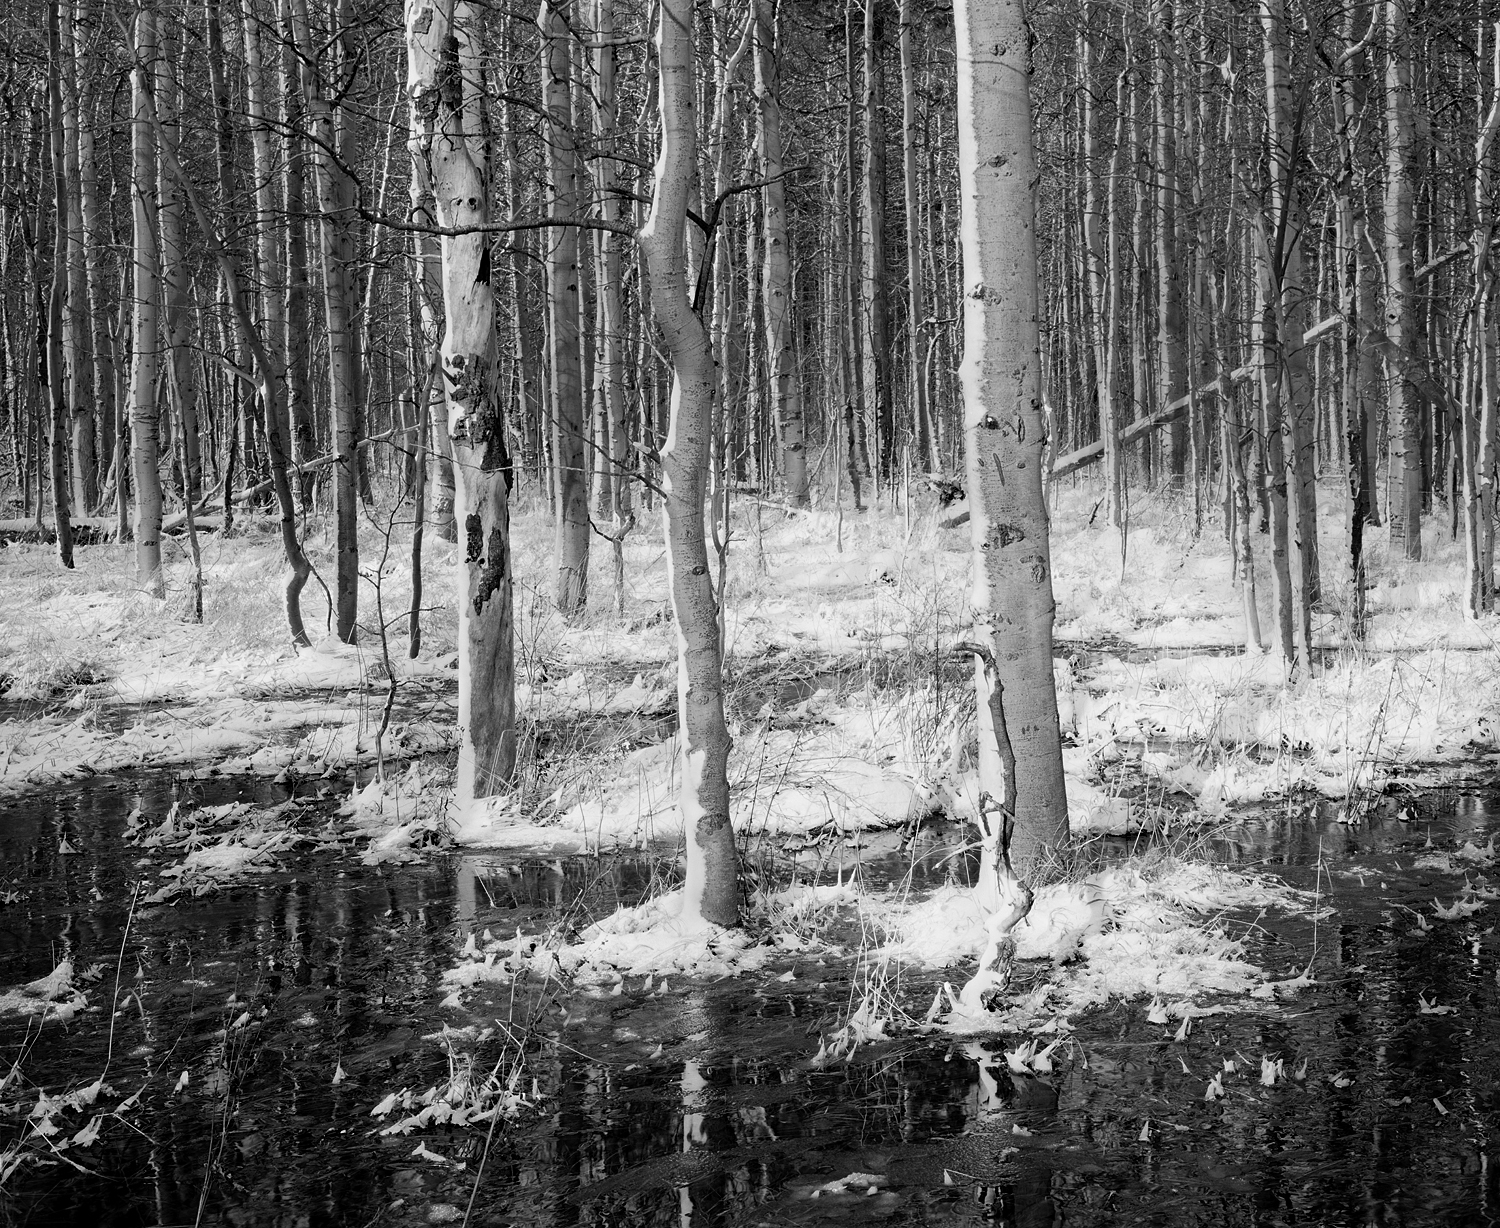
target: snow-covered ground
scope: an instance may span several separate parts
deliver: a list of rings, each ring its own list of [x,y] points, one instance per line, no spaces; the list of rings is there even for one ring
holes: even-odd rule
[[[279,607],[279,544],[264,524],[228,541],[205,536],[206,622],[186,622],[187,563],[179,542],[168,542],[169,594],[165,607],[134,589],[129,548],[86,546],[69,574],[43,545],[10,544],[0,551],[0,672],[8,687],[0,737],[0,794],[33,790],[72,776],[136,767],[327,776],[382,762],[386,770],[349,796],[338,824],[288,840],[274,822],[229,823],[223,814],[142,817],[138,837],[183,852],[155,889],[159,901],[261,868],[311,842],[360,840],[367,861],[403,860],[434,840],[558,853],[676,843],[673,643],[661,533],[651,517],[627,540],[625,614],[615,614],[607,549],[593,550],[590,614],[570,624],[551,609],[550,522],[535,506],[514,516],[519,713],[534,753],[519,794],[451,814],[444,770],[426,755],[453,748],[454,546],[427,535],[423,655],[407,660],[403,619],[386,622],[399,703],[379,748],[375,741],[389,673],[375,625],[376,593],[387,620],[409,604],[408,529],[396,526],[382,569],[364,574],[358,647],[323,636],[312,649],[292,650]],[[1056,666],[1073,825],[1078,833],[1131,832],[1158,817],[1110,766],[1126,759],[1184,812],[1214,819],[1236,804],[1308,790],[1327,797],[1366,796],[1385,776],[1426,766],[1495,759],[1500,728],[1500,656],[1496,620],[1467,621],[1460,610],[1461,554],[1433,518],[1418,565],[1390,558],[1380,531],[1368,539],[1370,638],[1348,639],[1349,577],[1339,496],[1326,500],[1319,542],[1326,599],[1316,630],[1326,655],[1311,677],[1292,678],[1274,657],[1247,652],[1227,544],[1214,524],[1195,537],[1184,504],[1137,491],[1126,538],[1090,520],[1098,497],[1087,484],[1055,492],[1053,555],[1061,650]],[[733,820],[744,838],[806,843],[941,814],[965,818],[975,797],[966,689],[947,649],[965,633],[968,531],[939,529],[929,496],[860,515],[737,507],[728,561],[725,618],[733,737]],[[1020,937],[1023,950],[1069,966],[1043,1000],[1018,1006],[1033,1024],[1119,992],[1150,993],[1170,1004],[1200,990],[1247,990],[1260,981],[1231,938],[1193,920],[1237,903],[1300,904],[1268,882],[1216,871],[1212,882],[1190,880],[1196,869],[1146,881],[1123,869],[1044,893]],[[596,980],[754,966],[798,953],[806,931],[774,924],[758,938],[678,932],[670,895],[603,922],[579,944],[501,942],[474,949],[457,980],[542,957]],[[957,888],[914,903],[839,897],[872,917],[888,956],[936,967],[977,951],[984,932],[972,900]],[[327,601],[316,584],[303,595],[308,625],[323,628]],[[372,521],[364,527],[364,559],[378,563],[385,543]],[[314,532],[309,554],[327,574],[332,544]],[[1258,558],[1263,626],[1271,623],[1266,561]],[[813,905],[767,898],[768,919]],[[1137,975],[1128,987],[1099,970]],[[943,951],[921,945],[939,932]]]

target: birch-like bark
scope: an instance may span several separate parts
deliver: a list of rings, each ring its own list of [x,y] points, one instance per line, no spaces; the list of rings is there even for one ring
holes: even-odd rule
[[[47,10],[49,56],[48,93],[54,215],[53,269],[47,305],[48,317],[45,368],[49,408],[49,477],[52,491],[53,519],[60,562],[65,569],[74,567],[68,472],[69,431],[68,380],[65,352],[74,338],[67,304],[69,280],[68,263],[71,206],[66,164],[62,79],[65,72],[59,34],[61,0],[51,0]],[[76,351],[72,370],[76,376],[78,369]],[[38,226],[37,243],[40,248],[41,233]]]
[[[197,404],[196,356],[192,348],[189,273],[184,238],[184,194],[162,162],[159,178],[158,209],[163,297],[163,342],[166,361],[173,367],[166,386],[176,405],[176,420],[184,433],[177,453],[181,458],[180,488],[186,501],[196,499],[203,482]],[[182,89],[171,69],[174,50],[171,35],[163,38],[161,85],[154,102],[162,139],[177,148]]]
[[[1157,409],[1163,408],[1187,394],[1187,367],[1184,341],[1183,264],[1178,223],[1180,207],[1177,167],[1177,126],[1174,120],[1176,3],[1172,0],[1157,0],[1154,16],[1159,43],[1153,92],[1156,214],[1155,219],[1156,265],[1158,297],[1157,328]],[[1166,444],[1166,477],[1180,490],[1187,474],[1188,434],[1186,422],[1180,418],[1169,425]]]
[[[162,494],[159,473],[159,409],[156,398],[160,353],[158,302],[160,293],[159,250],[154,218],[157,153],[151,113],[152,73],[162,71],[158,61],[155,14],[148,2],[137,9],[134,37],[135,62],[132,73],[132,244],[133,291],[130,402],[132,475],[135,489],[134,534],[138,583],[153,597],[165,598],[161,556]]]
[[[1101,232],[1104,213],[1100,190],[1103,155],[1099,147],[1093,89],[1093,37],[1087,16],[1084,31],[1079,35],[1082,109],[1082,173],[1084,180],[1084,233],[1090,297],[1090,337],[1094,361],[1095,385],[1105,478],[1105,521],[1117,530],[1123,526],[1125,513],[1124,460],[1119,441],[1120,425],[1117,404],[1117,325],[1119,309],[1118,246],[1116,214],[1123,117],[1123,107],[1117,122],[1115,145],[1111,155],[1107,193],[1109,237],[1107,243]],[[1119,94],[1122,103],[1124,77],[1122,73]]]
[[[557,485],[555,558],[556,570],[555,604],[561,613],[573,618],[586,610],[590,535],[586,441],[579,335],[579,245],[576,227],[562,226],[548,233],[547,278],[552,434]],[[543,0],[537,21],[542,40],[542,100],[546,115],[544,134],[550,212],[555,216],[572,216],[578,209],[578,165],[572,115],[570,33],[559,0]]]
[[[704,509],[709,462],[715,375],[709,335],[693,307],[686,246],[687,208],[697,157],[692,0],[661,0],[657,30],[658,86],[661,132],[651,210],[639,237],[648,267],[653,315],[662,331],[672,366],[670,424],[661,455],[669,589],[678,632],[678,686],[680,757],[679,807],[687,845],[682,917],[685,923],[737,924],[738,918],[737,863],[729,810],[727,762],[731,741],[725,719],[718,603],[709,568]]]
[[[767,185],[763,191],[763,239],[762,301],[765,329],[765,355],[772,388],[772,406],[786,496],[791,506],[805,508],[810,501],[803,415],[802,383],[796,367],[792,333],[792,280],[787,222],[776,40],[776,0],[756,0],[755,88],[759,114],[759,134],[762,174]]]
[[[930,472],[939,467],[924,369],[924,347],[922,331],[926,323],[926,308],[922,264],[922,213],[917,154],[917,77],[913,45],[913,27],[916,21],[912,0],[900,0],[900,23],[899,46],[902,93],[902,138],[907,278],[907,353],[911,414],[917,453],[921,467]]]
[[[455,801],[460,810],[505,788],[515,767],[512,589],[508,502],[510,465],[495,374],[495,272],[489,238],[484,232],[442,237],[441,254],[444,329],[440,360],[457,476],[457,509],[464,549],[459,596],[459,751]],[[414,167],[432,188],[439,224],[447,229],[484,225],[488,220],[488,151],[481,118],[482,101],[475,24],[481,9],[465,0],[452,4],[451,21],[435,0],[409,0],[405,15]]]
[[[118,404],[115,344],[110,325],[111,308],[106,257],[113,240],[100,216],[94,128],[97,74],[92,70],[91,57],[81,52],[75,56],[80,210],[88,311],[91,327],[94,412],[98,425],[95,469],[114,452]],[[89,29],[89,0],[77,0],[74,24],[79,29]],[[116,466],[115,483],[117,491],[126,485],[123,472]]]
[[[298,536],[297,506],[288,471],[291,452],[291,420],[288,408],[286,369],[277,345],[285,333],[285,297],[279,277],[284,266],[275,223],[276,153],[266,92],[266,75],[259,35],[259,19],[251,9],[256,0],[243,0],[242,26],[245,51],[246,101],[251,126],[255,188],[255,250],[259,291],[259,336],[254,342],[262,412],[262,425],[288,571],[283,590],[284,608],[293,642],[300,645],[309,643],[301,618],[300,595],[312,571]],[[236,294],[243,311],[243,296]]]
[[[267,339],[281,351],[286,377],[288,415],[291,425],[292,455],[299,466],[318,455],[311,372],[310,288],[308,282],[307,224],[304,216],[307,206],[307,155],[304,135],[305,107],[300,90],[299,67],[290,0],[279,0],[280,52],[278,68],[283,138],[283,190],[286,212],[285,316],[283,337]],[[311,508],[315,478],[310,472],[299,478],[299,501],[305,512]]]
[[[600,325],[595,372],[608,430],[610,536],[616,611],[623,616],[625,608],[624,540],[635,524],[631,486],[632,470],[624,385],[625,321],[622,299],[621,237],[610,229],[600,232],[597,287]],[[612,158],[616,145],[615,37],[614,0],[595,0],[595,138],[604,157],[598,164],[599,213],[608,224],[619,223],[621,212],[619,170]],[[526,363],[529,329],[517,328],[518,356]],[[519,277],[512,280],[519,294]]]
[[[353,193],[335,111],[308,28],[306,0],[291,0],[293,35],[297,47],[303,99],[308,115],[316,173],[325,324],[327,337],[334,462],[333,475],[336,544],[335,593],[336,633],[341,641],[352,644],[356,636],[358,579],[357,412],[356,343],[352,310],[353,247],[349,227]]]
[[[63,199],[58,207],[66,210],[58,223],[66,229],[66,292],[62,307],[62,343],[67,374],[69,434],[71,445],[72,502],[81,514],[90,514],[98,500],[98,474],[91,342],[81,195],[77,48],[72,6],[67,0],[53,0],[59,36],[55,56],[63,139]]]
[[[1467,616],[1476,619],[1489,612],[1494,606],[1494,519],[1496,402],[1497,398],[1495,292],[1497,278],[1491,248],[1498,226],[1492,161],[1500,125],[1500,22],[1489,31],[1483,22],[1476,31],[1481,63],[1487,32],[1492,38],[1491,83],[1479,82],[1476,113],[1485,115],[1476,137],[1474,184],[1475,221],[1470,243],[1473,287],[1469,324],[1470,392],[1459,426],[1462,449],[1462,490],[1466,571],[1464,608]]]
[[[1022,875],[1036,868],[1048,850],[1067,840],[1068,820],[1052,662],[1053,599],[1046,505],[1042,488],[1043,408],[1041,402],[1034,185],[1036,173],[1030,123],[1029,34],[1019,0],[956,0],[957,106],[963,286],[964,353],[961,364],[973,561],[972,608],[981,790],[987,797],[987,861],[982,888],[995,894],[990,908],[1015,900],[1019,884],[1006,879],[1006,844]]]
[[[1382,0],[1387,50],[1385,89],[1387,148],[1384,202],[1385,330],[1387,339],[1388,519],[1391,548],[1411,560],[1421,559],[1422,464],[1419,397],[1412,374],[1417,336],[1413,241],[1415,220],[1414,175],[1415,132],[1411,38],[1405,0]]]
[[[864,90],[862,108],[865,156],[860,207],[861,249],[863,260],[862,300],[864,332],[863,383],[865,403],[875,433],[880,479],[892,482],[896,469],[896,435],[890,387],[888,276],[884,242],[886,173],[884,106],[884,73],[881,57],[882,27],[877,21],[879,0],[864,0]]]

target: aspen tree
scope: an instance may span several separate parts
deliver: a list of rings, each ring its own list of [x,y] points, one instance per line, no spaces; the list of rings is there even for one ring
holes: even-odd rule
[[[1083,226],[1088,276],[1090,333],[1105,477],[1105,515],[1107,523],[1117,529],[1123,526],[1125,513],[1124,460],[1119,441],[1119,418],[1117,402],[1117,329],[1119,308],[1118,249],[1116,218],[1118,172],[1123,130],[1117,131],[1108,179],[1106,215],[1100,191],[1103,155],[1099,147],[1093,85],[1093,36],[1087,8],[1083,31],[1079,34],[1082,119],[1082,173],[1084,180]],[[1105,216],[1110,227],[1108,240],[1100,233]],[[1123,107],[1116,125],[1123,124]]]
[[[926,324],[926,310],[922,266],[922,216],[917,155],[917,77],[913,45],[914,10],[912,0],[900,0],[899,48],[902,95],[902,142],[907,278],[907,352],[910,411],[917,453],[922,469],[931,471],[939,467],[924,370],[922,330]]]
[[[186,502],[197,498],[202,480],[197,404],[196,362],[192,347],[188,268],[184,240],[184,193],[168,170],[163,157],[159,175],[158,208],[163,296],[163,341],[165,361],[172,367],[166,386],[177,408],[176,420],[182,432],[179,451],[182,460],[181,491]],[[161,140],[179,148],[179,119],[181,88],[172,70],[174,33],[162,34],[163,73],[154,104]]]
[[[892,481],[896,466],[896,435],[890,385],[888,275],[884,241],[886,174],[884,107],[884,75],[881,57],[883,29],[877,18],[880,0],[864,0],[863,82],[862,119],[865,153],[860,206],[862,270],[863,374],[862,381],[865,404],[875,435],[880,479]]]
[[[327,335],[330,402],[334,444],[334,502],[336,545],[335,594],[336,634],[345,643],[353,642],[356,634],[358,579],[357,412],[356,397],[359,384],[353,311],[353,251],[349,225],[355,187],[350,179],[336,111],[308,26],[306,0],[290,0],[294,42],[299,50],[300,84],[309,122],[316,175],[325,326]]]
[[[81,52],[75,54],[79,197],[83,258],[91,335],[93,415],[97,423],[95,468],[113,453],[118,407],[115,344],[110,324],[110,304],[105,257],[112,242],[100,216],[95,137],[96,74],[92,69],[92,57]],[[78,33],[91,29],[90,0],[77,0],[74,23]],[[115,473],[117,491],[124,488],[123,474],[117,466]]]
[[[661,454],[669,591],[678,631],[678,691],[680,755],[679,805],[687,845],[682,920],[732,926],[738,922],[737,861],[729,810],[727,762],[732,744],[725,719],[718,603],[709,569],[704,508],[710,452],[715,373],[708,331],[693,306],[685,229],[697,154],[693,0],[661,0],[657,22],[658,94],[661,132],[650,212],[638,238],[649,272],[653,315],[662,332],[672,365],[669,429]]]
[[[158,241],[154,223],[157,153],[151,113],[152,73],[164,71],[158,59],[156,16],[149,1],[139,5],[135,20],[132,84],[132,294],[130,406],[132,475],[135,489],[134,533],[137,580],[152,597],[165,598],[161,554],[162,494],[159,473],[159,408],[156,397],[160,356],[159,299],[160,289]]]
[[[766,185],[763,191],[763,242],[762,301],[765,325],[765,353],[773,391],[773,412],[787,500],[793,507],[807,507],[810,501],[803,415],[802,381],[796,366],[792,332],[792,281],[786,209],[778,71],[776,59],[776,0],[755,0],[755,90],[758,107],[761,168]]]
[[[408,0],[405,16],[414,165],[431,186],[439,225],[457,232],[441,238],[443,325],[440,364],[455,458],[457,513],[464,549],[459,596],[459,753],[455,800],[460,809],[507,786],[515,763],[512,590],[508,500],[510,464],[495,377],[495,269],[488,235],[478,229],[488,222],[488,150],[481,117],[482,98],[475,40],[478,7],[460,0],[445,10],[433,0]]]
[[[285,207],[285,312],[283,336],[267,340],[280,350],[286,377],[288,416],[291,426],[292,455],[298,465],[311,461],[317,453],[311,378],[311,342],[306,225],[306,151],[303,133],[305,110],[301,94],[297,46],[293,33],[291,0],[279,0],[278,15],[281,53],[277,60],[282,132],[282,190]],[[310,507],[315,479],[311,473],[300,476],[299,497],[304,510]]]
[[[579,325],[579,245],[576,227],[564,226],[548,232],[547,285],[552,434],[556,480],[555,604],[565,616],[579,616],[586,610],[590,527]],[[541,34],[542,103],[546,114],[544,130],[550,211],[556,216],[571,216],[578,211],[578,169],[572,110],[570,32],[558,0],[543,0],[536,23]]]
[[[45,368],[49,407],[49,476],[52,490],[53,518],[60,563],[70,570],[74,565],[68,471],[69,432],[68,385],[64,351],[71,347],[74,334],[65,320],[71,310],[66,306],[69,280],[68,267],[70,196],[66,167],[64,112],[61,83],[64,73],[59,32],[61,0],[50,0],[48,8],[49,77],[48,81],[49,125],[53,187],[54,218],[53,269],[47,304],[48,323]],[[78,367],[75,351],[73,370],[76,377]],[[41,229],[39,225],[36,242],[40,245]]]
[[[1387,477],[1389,530],[1392,549],[1413,560],[1421,558],[1422,475],[1419,402],[1412,369],[1416,361],[1416,294],[1413,251],[1415,118],[1411,74],[1411,37],[1405,0],[1381,0],[1387,49],[1385,78],[1386,168],[1384,196],[1385,327],[1387,342],[1387,414],[1389,453]]]
[[[1052,661],[1053,600],[1047,514],[1042,482],[1043,415],[1039,383],[1038,292],[1033,186],[1036,174],[1030,123],[1029,33],[1019,0],[955,0],[960,219],[963,261],[964,352],[961,367],[973,563],[972,613],[985,849],[982,886],[994,918],[1018,920],[1030,903],[1009,869],[1008,852],[1024,875],[1068,835],[1068,819]]]
[[[621,236],[612,229],[600,231],[598,269],[599,338],[596,371],[608,433],[607,450],[610,477],[609,508],[613,524],[610,533],[617,614],[625,613],[624,540],[635,523],[631,487],[630,445],[623,384],[625,319],[622,301]],[[616,151],[615,29],[613,0],[595,0],[595,136],[603,157],[598,164],[599,215],[608,225],[620,222],[619,171],[613,156]],[[518,353],[526,359],[530,330],[518,326]],[[521,287],[518,277],[513,282],[517,296]]]
[[[1477,30],[1477,43],[1482,53],[1488,35],[1492,45],[1491,81],[1479,74],[1476,115],[1482,115],[1475,141],[1474,198],[1475,213],[1470,245],[1473,288],[1468,323],[1469,377],[1460,424],[1463,520],[1465,552],[1465,614],[1477,619],[1494,608],[1494,539],[1497,393],[1500,375],[1496,370],[1497,351],[1495,290],[1497,277],[1491,247],[1498,227],[1492,157],[1500,129],[1500,22],[1489,30],[1482,21]]]
[[[1184,396],[1187,390],[1183,289],[1183,254],[1178,221],[1181,208],[1177,166],[1177,126],[1174,119],[1177,11],[1175,0],[1156,0],[1153,15],[1158,43],[1156,51],[1153,96],[1156,266],[1158,299],[1157,324],[1157,409],[1162,409]],[[1180,489],[1187,475],[1188,435],[1185,422],[1180,417],[1168,427],[1166,463],[1168,480]]]
[[[66,294],[63,302],[62,339],[67,376],[72,494],[71,502],[84,516],[92,512],[98,500],[98,478],[90,320],[82,212],[78,87],[78,57],[72,7],[68,0],[53,0],[58,26],[57,76],[61,108],[66,244]]]

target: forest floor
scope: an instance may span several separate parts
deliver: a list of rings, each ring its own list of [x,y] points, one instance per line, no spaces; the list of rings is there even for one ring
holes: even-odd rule
[[[344,1200],[326,1222],[458,1222],[486,1161],[508,1223],[553,1222],[564,1203],[599,1224],[655,1223],[670,1200],[680,1222],[706,1223],[951,1222],[1049,1201],[1037,1173],[1069,1172],[1074,1215],[1152,1199],[1133,1163],[1036,1156],[1030,1138],[1108,1129],[1173,1162],[1217,1102],[1247,1123],[1299,1113],[1275,1088],[1337,1099],[1366,1075],[1375,1044],[1319,1049],[1366,967],[1395,1029],[1444,1028],[1435,1053],[1494,1072],[1495,948],[1485,929],[1500,774],[1500,622],[1463,619],[1461,553],[1433,519],[1415,565],[1370,542],[1369,635],[1352,642],[1344,525],[1335,511],[1319,526],[1324,585],[1314,675],[1293,680],[1273,656],[1247,652],[1226,540],[1177,501],[1137,495],[1126,539],[1097,523],[1097,493],[1083,485],[1057,492],[1052,523],[1058,683],[1075,850],[1053,870],[1020,937],[1025,974],[1007,1011],[969,1019],[952,1000],[984,938],[964,820],[974,809],[967,670],[949,649],[965,634],[968,529],[942,530],[926,498],[854,515],[737,502],[724,587],[734,818],[748,872],[746,932],[685,935],[674,924],[675,652],[660,531],[651,517],[627,539],[623,613],[617,613],[605,543],[593,543],[590,614],[571,624],[552,611],[549,518],[523,503],[514,517],[521,786],[507,798],[455,815],[447,793],[456,708],[451,544],[427,537],[423,653],[406,659],[410,528],[389,512],[364,523],[361,641],[291,650],[279,606],[279,545],[270,525],[251,520],[234,539],[203,535],[205,622],[186,622],[190,572],[182,541],[169,540],[167,606],[136,591],[129,548],[90,545],[66,573],[44,545],[0,549],[0,828],[0,1209],[20,1223],[30,1200],[83,1216],[102,1172],[136,1190],[141,1137],[192,1103],[209,1143],[173,1142],[151,1222],[260,1220],[248,1195],[262,1167],[337,1120],[345,1164],[375,1180],[358,1193],[300,1165],[276,1206]],[[1413,1103],[1465,1136],[1444,1164],[1480,1164],[1496,1101],[1469,1077],[1464,1090],[1384,1096],[1413,1130]],[[1205,1223],[1203,1202],[1246,1192],[1239,1159],[1218,1152],[1176,1223]],[[859,1145],[801,1164],[790,1141],[847,1134],[840,1098],[864,1105]],[[632,1153],[627,1103],[646,1104],[655,1141]],[[791,1081],[814,1108],[795,1124],[769,1088]],[[1478,1178],[1461,1209],[1500,1209],[1491,1174]],[[941,1139],[943,1155],[897,1156],[900,1141]],[[1266,558],[1257,558],[1263,626],[1270,626]],[[1142,1110],[1142,1077],[1173,1083]],[[515,1144],[504,1164],[489,1152],[500,1127]],[[303,611],[322,627],[324,601],[312,586]],[[316,526],[307,544],[316,563],[332,555]],[[974,1189],[959,1209],[942,1190]]]

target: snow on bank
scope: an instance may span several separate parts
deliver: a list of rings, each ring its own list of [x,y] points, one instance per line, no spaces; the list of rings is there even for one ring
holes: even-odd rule
[[[717,978],[817,956],[821,962],[845,959],[875,964],[897,963],[968,974],[986,940],[983,914],[972,889],[944,886],[919,899],[897,892],[873,892],[844,882],[821,886],[798,885],[761,897],[752,923],[742,932],[683,922],[680,891],[670,892],[601,919],[570,940],[559,930],[469,941],[461,962],[444,976],[448,1007],[461,1005],[466,991],[484,983],[510,984],[527,977],[554,977],[611,992],[663,992],[663,976]],[[1048,961],[1051,971],[1003,1012],[965,1014],[950,991],[947,1029],[959,1032],[1034,1029],[1117,999],[1152,997],[1163,1017],[1182,1019],[1231,1007],[1194,1005],[1204,995],[1244,999],[1265,985],[1264,973],[1246,959],[1244,946],[1219,919],[1224,911],[1272,907],[1296,911],[1307,907],[1301,895],[1277,880],[1192,862],[1174,861],[1147,868],[1132,863],[1111,867],[1082,880],[1041,887],[1031,913],[1016,931],[1019,959]],[[878,942],[869,950],[841,948],[828,938],[830,920],[853,911]],[[628,977],[643,978],[640,986],[626,986]]]
[[[320,776],[376,763],[375,736],[381,715],[375,701],[333,704],[326,697],[291,700],[248,699],[227,695],[167,708],[148,709],[129,717],[114,710],[89,707],[78,713],[51,713],[30,719],[0,722],[0,794],[16,794],[58,781],[130,769],[193,765],[195,775],[236,774]],[[452,720],[439,717],[394,721],[380,748],[384,758],[397,760],[449,749],[457,742]]]
[[[1304,788],[1335,799],[1372,787],[1378,773],[1419,764],[1437,764],[1493,755],[1500,743],[1500,652],[1439,649],[1394,657],[1352,653],[1300,680],[1289,683],[1283,663],[1268,656],[1193,656],[1136,662],[1106,657],[1072,698],[1072,729],[1081,744],[1101,754],[1122,741],[1163,746],[1143,762],[1171,790],[1189,793],[1204,813],[1219,815],[1232,805]]]

